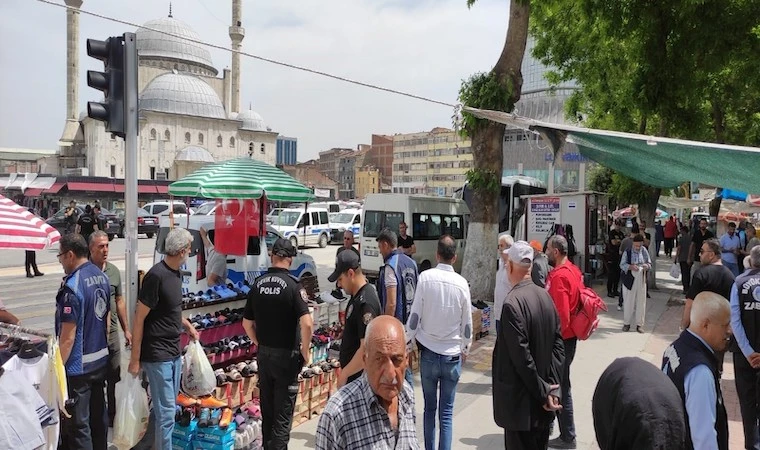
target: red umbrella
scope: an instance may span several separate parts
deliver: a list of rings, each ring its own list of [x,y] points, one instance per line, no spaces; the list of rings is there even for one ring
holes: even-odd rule
[[[49,248],[60,240],[61,236],[55,229],[36,216],[6,197],[0,195],[0,248],[8,248],[32,250],[44,250]]]

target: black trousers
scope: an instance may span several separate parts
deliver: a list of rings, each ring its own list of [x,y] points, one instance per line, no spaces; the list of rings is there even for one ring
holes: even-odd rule
[[[563,408],[557,414],[560,431],[560,438],[565,441],[573,441],[576,437],[571,389],[570,374],[570,367],[573,361],[575,355],[577,344],[577,338],[571,338],[569,339],[563,339],[565,352],[565,356],[562,379],[560,384],[561,388],[561,395],[560,402]]]
[[[760,450],[760,430],[759,426],[760,416],[760,402],[758,385],[760,382],[760,370],[753,368],[741,352],[735,352],[733,356],[735,375],[735,381],[737,393],[739,400],[745,440],[745,449],[751,449]]]
[[[665,238],[664,241],[664,248],[665,254],[669,257],[673,256],[672,255],[672,251],[674,248],[675,238]]]
[[[112,427],[115,418],[116,410],[115,388],[117,383],[121,381],[120,374],[120,351],[117,337],[115,343],[109,343],[109,357],[107,366],[106,385],[107,409],[109,424]]]
[[[621,272],[619,267],[620,261],[618,260],[612,260],[608,271],[607,288],[608,294],[612,294],[619,291],[619,285]]]
[[[303,363],[303,359],[299,351],[260,346],[258,350],[260,402],[262,417],[262,428],[263,446],[265,450],[286,450],[288,446],[295,402],[298,394],[299,386],[296,376],[300,373]]]
[[[108,426],[105,407],[105,396],[104,391],[107,368],[104,367],[88,374],[67,377],[69,398],[71,403],[66,410],[73,416],[69,419],[62,416],[61,425],[61,441],[58,450],[106,450],[108,446],[107,438]]]
[[[546,450],[550,433],[550,426],[548,425],[541,428],[534,428],[528,431],[523,431],[505,430],[505,450]]]
[[[688,292],[690,288],[691,276],[691,264],[684,262],[679,262],[681,270],[681,276],[684,295]]]
[[[37,266],[36,259],[36,251],[32,250],[25,250],[25,266],[27,275],[40,273],[40,272]]]

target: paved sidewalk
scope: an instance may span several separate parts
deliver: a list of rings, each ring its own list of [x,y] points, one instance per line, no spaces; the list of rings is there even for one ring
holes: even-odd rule
[[[681,290],[680,284],[669,277],[669,263],[661,258],[657,274],[659,290],[650,292],[652,298],[648,300],[644,335],[634,332],[622,333],[622,312],[616,310],[617,300],[604,296],[610,310],[601,316],[600,327],[589,340],[579,343],[575,360],[571,369],[571,375],[578,449],[598,449],[595,438],[591,408],[591,402],[598,378],[607,366],[616,358],[626,356],[638,356],[659,366],[663,350],[677,335],[682,306],[671,298]],[[503,430],[496,425],[493,420],[491,377],[491,356],[495,338],[492,334],[476,342],[471,356],[466,362],[457,390],[454,415],[453,448],[495,449],[503,448]],[[741,426],[733,383],[732,366],[727,360],[723,386],[731,422],[732,448],[740,448],[733,443],[741,441]],[[291,448],[314,448],[314,438],[317,422],[316,415],[313,419],[294,428],[291,434]],[[423,442],[422,418],[423,412],[422,394],[418,374],[415,378],[415,390],[418,439]],[[593,288],[606,295],[606,287],[597,281]]]

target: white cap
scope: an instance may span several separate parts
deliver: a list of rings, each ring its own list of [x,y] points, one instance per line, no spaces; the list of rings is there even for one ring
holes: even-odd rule
[[[510,260],[516,263],[524,263],[527,259],[531,264],[533,261],[534,250],[527,241],[517,241],[506,251],[508,255]]]

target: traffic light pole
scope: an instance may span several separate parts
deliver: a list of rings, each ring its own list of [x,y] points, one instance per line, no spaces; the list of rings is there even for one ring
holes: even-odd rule
[[[126,274],[126,289],[127,309],[129,317],[130,327],[133,322],[138,292],[138,252],[137,229],[137,213],[138,203],[137,199],[138,159],[138,80],[136,38],[135,33],[124,33],[124,87],[125,145],[125,218],[126,258],[125,262]]]

